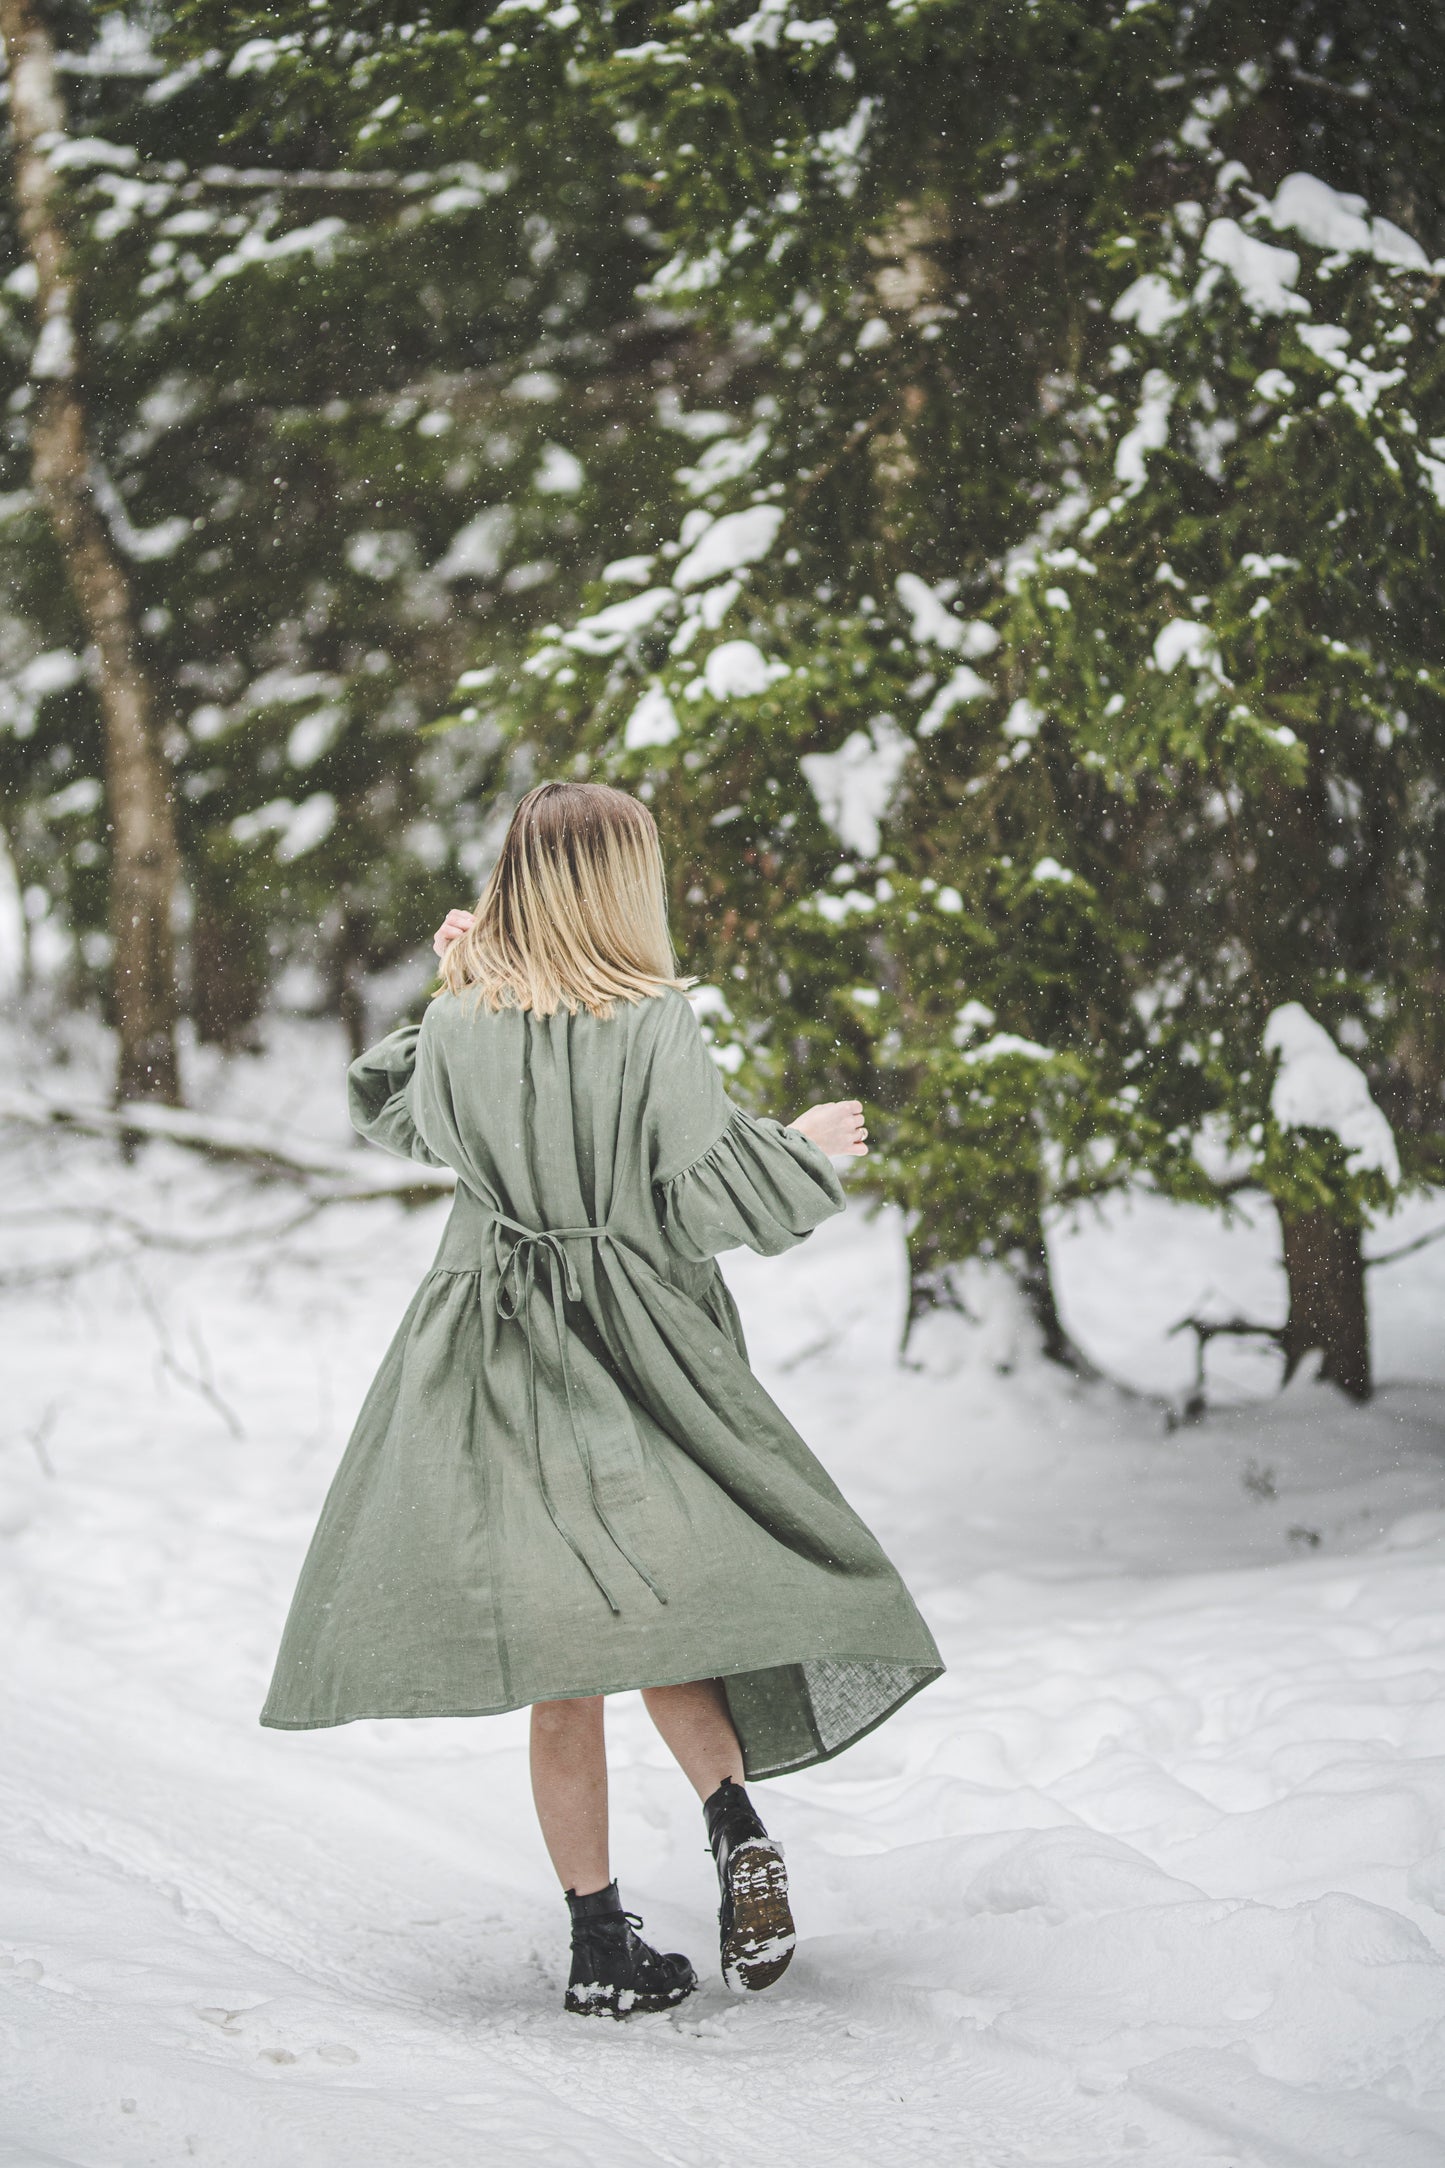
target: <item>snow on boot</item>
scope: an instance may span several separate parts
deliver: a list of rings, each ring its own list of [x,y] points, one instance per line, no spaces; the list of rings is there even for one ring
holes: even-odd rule
[[[572,1890],[566,1893],[572,1921],[572,1963],[564,2007],[570,2013],[604,2015],[619,2019],[632,2014],[666,2010],[682,2002],[698,1985],[694,1971],[685,1955],[657,1953],[633,1931],[643,1925],[639,1917],[622,1911],[615,1880],[602,1890],[578,1897]]]
[[[717,1867],[721,1896],[719,1915],[721,1964],[725,1982],[734,1990],[760,1990],[773,1984],[788,1967],[797,1940],[789,1903],[786,1870],[780,1844],[768,1835],[744,1789],[727,1778],[703,1804],[707,1831]]]

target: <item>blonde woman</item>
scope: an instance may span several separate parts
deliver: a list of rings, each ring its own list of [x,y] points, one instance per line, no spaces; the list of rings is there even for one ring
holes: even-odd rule
[[[722,1974],[734,1989],[766,1988],[785,1971],[795,1942],[783,1862],[743,1783],[826,1760],[876,1725],[942,1669],[932,1638],[879,1546],[749,1370],[737,1314],[714,1259],[729,1246],[780,1253],[844,1207],[829,1157],[867,1152],[859,1104],[814,1105],[789,1126],[752,1117],[729,1101],[676,973],[656,826],[639,801],[598,784],[548,783],[520,803],[475,915],[454,911],[436,937],[444,982],[420,1026],[395,1032],[350,1069],[351,1118],[360,1132],[395,1153],[455,1169],[458,1189],[440,1248],[366,1399],[301,1572],[262,1723],[304,1729],[371,1717],[480,1715],[530,1705],[532,1783],[542,1834],[572,1911],[571,2012],[618,2015],[674,2006],[697,1985],[687,1958],[653,1951],[621,1906],[609,1859],[604,1696],[639,1687],[656,1727],[700,1797],[719,1879]]]

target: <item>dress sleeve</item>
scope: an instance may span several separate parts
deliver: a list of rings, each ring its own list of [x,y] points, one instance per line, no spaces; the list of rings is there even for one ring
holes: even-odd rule
[[[662,1022],[649,1085],[649,1123],[654,1187],[667,1240],[686,1261],[700,1264],[725,1249],[744,1246],[770,1256],[794,1246],[823,1221],[844,1209],[843,1191],[825,1153],[775,1120],[754,1118],[729,1100],[688,1004],[674,996]]]
[[[726,1131],[700,1159],[659,1188],[664,1230],[672,1246],[689,1262],[700,1263],[726,1249],[745,1246],[765,1255],[777,1254],[799,1243],[817,1225],[844,1209],[845,1199],[837,1177],[826,1155],[802,1136],[772,1119],[757,1119],[733,1105]]]
[[[400,1157],[418,1160],[435,1167],[444,1164],[419,1136],[410,1103],[420,1027],[413,1025],[400,1028],[362,1055],[348,1070],[348,1104],[352,1126],[363,1136]]]

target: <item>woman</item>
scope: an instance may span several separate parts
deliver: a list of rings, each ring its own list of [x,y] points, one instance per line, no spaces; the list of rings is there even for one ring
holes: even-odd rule
[[[686,1958],[652,1951],[621,1907],[608,1856],[603,1696],[640,1687],[654,1723],[700,1796],[719,1878],[722,1969],[732,1987],[765,1988],[786,1969],[794,1942],[784,1866],[742,1783],[829,1758],[882,1720],[942,1669],[935,1645],[889,1561],[749,1370],[739,1320],[714,1258],[731,1245],[777,1254],[844,1205],[828,1156],[867,1151],[857,1102],[812,1107],[789,1127],[751,1117],[729,1102],[675,971],[655,822],[638,801],[602,785],[549,783],[520,803],[475,916],[453,912],[437,937],[444,983],[421,1025],[396,1032],[353,1065],[349,1081],[354,1126],[389,1150],[457,1171],[457,1194],[435,1264],[415,1297],[365,1402],[302,1570],[262,1723],[300,1729],[368,1717],[486,1714],[531,1704],[531,1779],[543,1836],[571,1908],[573,1948],[566,2009],[615,2015],[671,2007],[697,1985]]]

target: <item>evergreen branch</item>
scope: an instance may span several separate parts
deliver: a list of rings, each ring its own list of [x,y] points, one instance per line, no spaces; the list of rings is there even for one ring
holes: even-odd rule
[[[795,502],[800,505],[805,502],[815,489],[833,473],[838,466],[860,448],[893,411],[893,402],[889,401],[875,412],[867,421],[855,423],[846,442],[821,466],[815,469],[807,481],[798,491]]]

